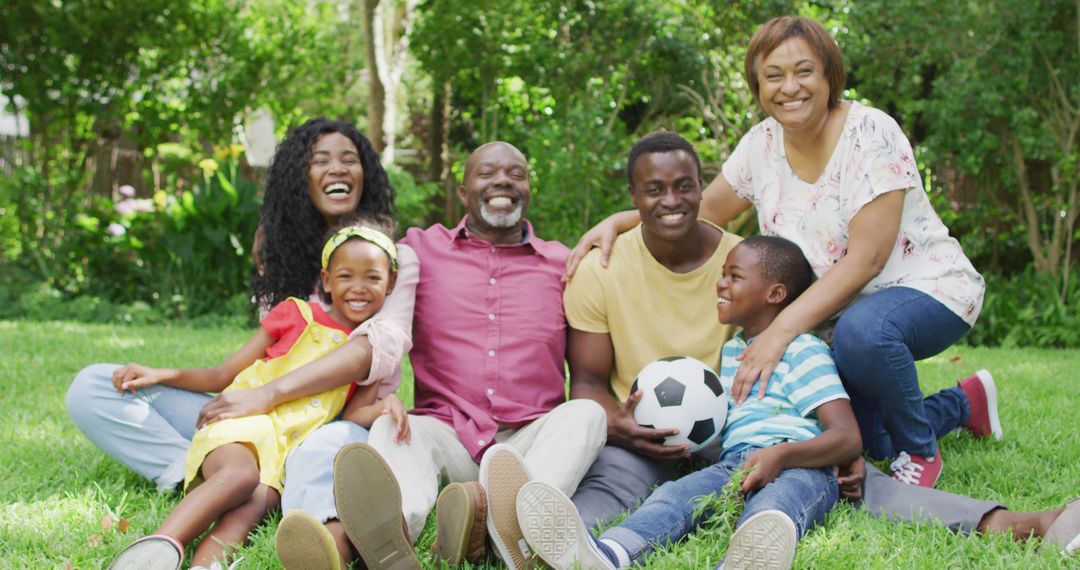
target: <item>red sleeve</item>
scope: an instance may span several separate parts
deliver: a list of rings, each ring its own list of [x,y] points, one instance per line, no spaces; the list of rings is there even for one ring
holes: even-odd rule
[[[290,300],[286,300],[276,305],[260,322],[263,329],[276,341],[280,339],[288,331],[295,326],[297,320],[303,321],[303,318],[294,302]]]

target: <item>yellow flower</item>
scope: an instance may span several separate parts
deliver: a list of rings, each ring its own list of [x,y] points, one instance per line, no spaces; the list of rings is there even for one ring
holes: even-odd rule
[[[229,147],[232,157],[238,157],[242,155],[244,151],[244,146],[240,144],[230,144]]]
[[[199,168],[202,169],[205,175],[209,175],[212,174],[218,170],[219,166],[218,162],[212,158],[205,158],[198,163]]]
[[[156,207],[159,211],[164,210],[167,204],[167,200],[168,196],[164,190],[157,189],[154,193],[152,199]]]

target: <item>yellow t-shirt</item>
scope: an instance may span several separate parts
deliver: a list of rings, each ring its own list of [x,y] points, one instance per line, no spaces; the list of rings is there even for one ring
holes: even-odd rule
[[[594,249],[585,257],[564,292],[565,313],[570,327],[586,333],[610,333],[615,357],[610,381],[615,397],[624,402],[636,376],[644,366],[660,358],[681,355],[695,357],[719,372],[722,345],[733,335],[736,328],[719,323],[717,316],[715,287],[723,272],[723,265],[729,251],[743,239],[726,231],[712,257],[700,267],[686,274],[674,273],[659,263],[646,248],[640,225],[618,237],[613,247],[608,268],[599,265],[599,251]],[[702,219],[700,223],[716,226]]]

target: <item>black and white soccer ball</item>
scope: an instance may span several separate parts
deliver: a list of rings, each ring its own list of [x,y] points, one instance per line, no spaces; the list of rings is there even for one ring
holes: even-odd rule
[[[644,367],[639,373],[631,390],[631,394],[641,389],[644,394],[634,410],[635,419],[640,426],[658,429],[677,428],[679,433],[665,439],[665,444],[674,445],[689,443],[691,453],[720,444],[718,437],[722,432],[728,409],[728,395],[723,388],[717,374],[709,367],[697,359],[685,356],[673,356],[658,360]]]

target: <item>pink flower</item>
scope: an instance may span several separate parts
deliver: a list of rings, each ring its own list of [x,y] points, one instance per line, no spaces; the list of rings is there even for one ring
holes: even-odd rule
[[[108,225],[106,230],[111,236],[118,237],[124,235],[126,232],[126,228],[120,224],[114,222]]]
[[[129,185],[124,185],[119,187],[118,191],[120,195],[126,198],[133,198],[136,194],[136,190],[133,186]]]
[[[116,212],[122,216],[128,216],[132,214],[135,210],[135,200],[131,199],[126,199],[117,203],[116,203],[114,208]]]

